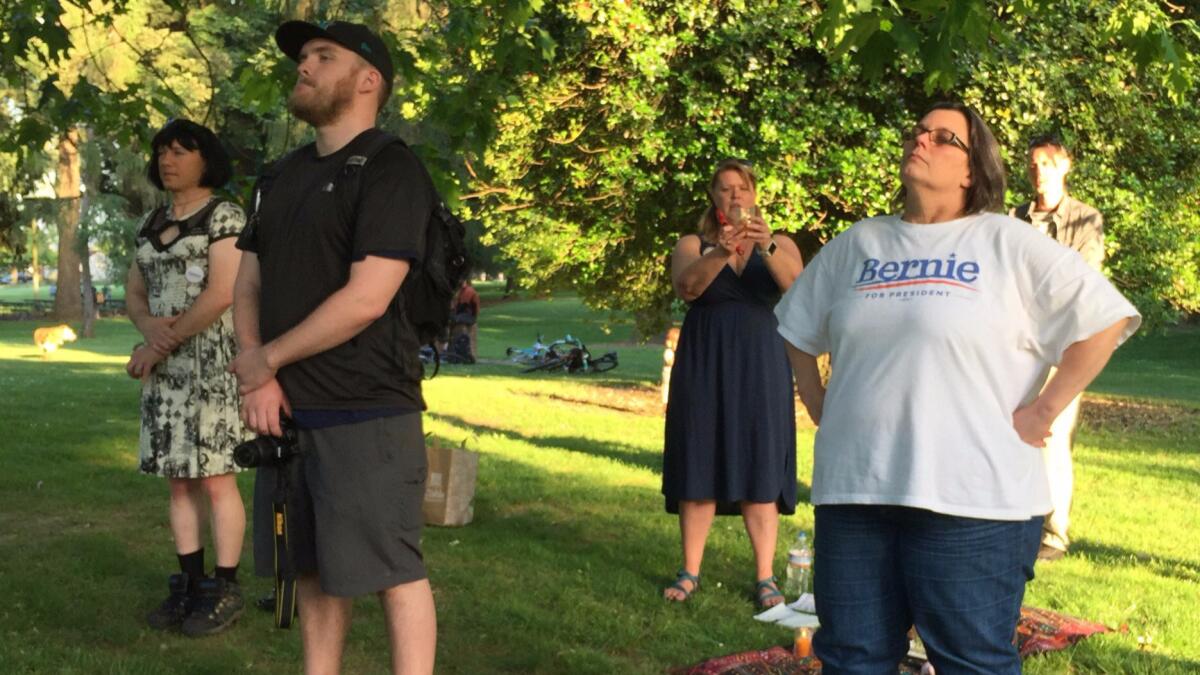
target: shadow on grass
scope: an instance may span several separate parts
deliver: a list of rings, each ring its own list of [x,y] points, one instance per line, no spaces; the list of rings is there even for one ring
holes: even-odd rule
[[[1064,652],[1051,652],[1032,655],[1027,662],[1046,661],[1037,672],[1045,672],[1048,665],[1056,673],[1120,673],[1124,675],[1193,675],[1200,672],[1200,662],[1130,647],[1132,636],[1111,633],[1094,637],[1069,648]]]
[[[1200,563],[1192,561],[1158,556],[1142,551],[1100,543],[1086,539],[1074,539],[1071,544],[1071,552],[1081,554],[1099,562],[1113,565],[1146,567],[1160,576],[1179,579],[1195,583],[1200,581]]]
[[[646,469],[660,475],[662,471],[662,453],[649,451],[630,445],[569,436],[531,436],[500,427],[475,424],[457,416],[433,412],[426,412],[428,417],[460,427],[474,430],[478,434],[496,434],[511,440],[527,443],[541,448],[579,453],[610,460]],[[797,480],[797,504],[808,504],[811,500],[811,486]]]
[[[1086,460],[1086,464],[1090,467],[1099,467],[1119,473],[1123,473],[1142,478],[1152,477],[1157,480],[1169,483],[1176,482],[1192,485],[1200,484],[1200,469],[1180,464],[1161,465],[1149,463],[1142,460],[1132,460],[1128,457],[1090,456]]]
[[[626,444],[596,441],[584,438],[567,436],[531,436],[499,427],[475,424],[457,416],[427,411],[426,415],[430,418],[464,428],[472,429],[479,434],[496,434],[509,439],[526,443],[546,449],[563,450],[599,457],[650,470],[656,473],[662,473],[662,453],[650,451]]]
[[[662,672],[663,667],[693,662],[727,652],[769,646],[773,631],[750,620],[753,567],[750,546],[740,528],[714,527],[705,562],[705,578],[714,581],[685,606],[665,604],[660,595],[678,564],[676,520],[663,513],[655,490],[642,487],[597,485],[582,478],[548,474],[534,465],[492,453],[481,457],[475,522],[463,529],[427,529],[427,559],[435,585],[447,602],[439,604],[439,617],[446,625],[471,626],[470,635],[443,630],[441,650],[455,654],[453,672]],[[487,611],[479,613],[479,598],[487,598]]]

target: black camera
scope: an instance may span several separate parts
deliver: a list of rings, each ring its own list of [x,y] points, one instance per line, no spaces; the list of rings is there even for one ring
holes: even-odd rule
[[[282,423],[283,437],[264,435],[238,445],[234,448],[233,457],[235,463],[244,468],[256,468],[262,466],[277,466],[285,463],[299,453],[295,430],[290,423]]]

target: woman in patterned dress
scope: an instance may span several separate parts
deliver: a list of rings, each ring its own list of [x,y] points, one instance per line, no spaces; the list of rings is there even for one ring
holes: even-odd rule
[[[128,275],[126,299],[129,317],[144,337],[126,365],[129,376],[143,380],[141,412],[140,471],[167,478],[170,488],[169,518],[181,571],[169,577],[169,596],[146,617],[152,628],[179,628],[192,637],[224,629],[240,615],[244,605],[236,577],[245,529],[245,509],[235,478],[239,469],[232,460],[232,448],[249,437],[239,419],[236,378],[225,370],[236,349],[230,305],[240,253],[233,245],[246,220],[241,207],[215,197],[212,190],[226,183],[233,173],[229,157],[212,131],[189,120],[173,120],[154,136],[147,174],[153,184],[170,194],[170,203],[149,213],[143,220],[136,241],[136,256]],[[206,513],[210,512],[217,567],[212,578],[205,577],[202,531]]]

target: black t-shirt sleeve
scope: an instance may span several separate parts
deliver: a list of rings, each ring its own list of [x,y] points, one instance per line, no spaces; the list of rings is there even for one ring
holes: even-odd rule
[[[236,247],[243,251],[247,251],[258,254],[258,247],[256,227],[258,219],[257,216],[251,216],[247,220],[245,225],[238,236],[236,243]]]
[[[352,259],[357,262],[369,255],[420,262],[424,251],[426,227],[432,211],[434,195],[425,170],[416,156],[409,148],[394,143],[380,151],[364,168],[362,189],[353,236]]]

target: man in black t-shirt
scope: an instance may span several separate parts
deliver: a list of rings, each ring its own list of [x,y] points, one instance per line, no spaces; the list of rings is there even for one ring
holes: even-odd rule
[[[362,162],[382,132],[374,128],[377,114],[390,92],[393,67],[384,43],[364,26],[339,22],[320,26],[292,20],[276,30],[276,44],[298,64],[298,77],[288,101],[291,112],[314,127],[317,140],[282,159],[253,219],[237,242],[243,254],[235,289],[234,315],[240,353],[230,366],[240,382],[243,421],[258,434],[282,435],[281,413],[288,415],[296,427],[301,466],[291,487],[289,541],[299,576],[297,588],[306,672],[337,672],[354,595],[377,593],[387,617],[394,673],[431,673],[437,636],[434,603],[421,555],[422,500],[426,469],[417,338],[403,315],[398,288],[424,249],[424,233],[433,203],[432,185],[418,159],[403,144],[388,144],[360,168],[352,215],[339,202],[348,198],[337,185],[346,166]],[[255,496],[255,557],[258,574],[273,574],[271,500],[277,472],[272,466],[258,469]]]

